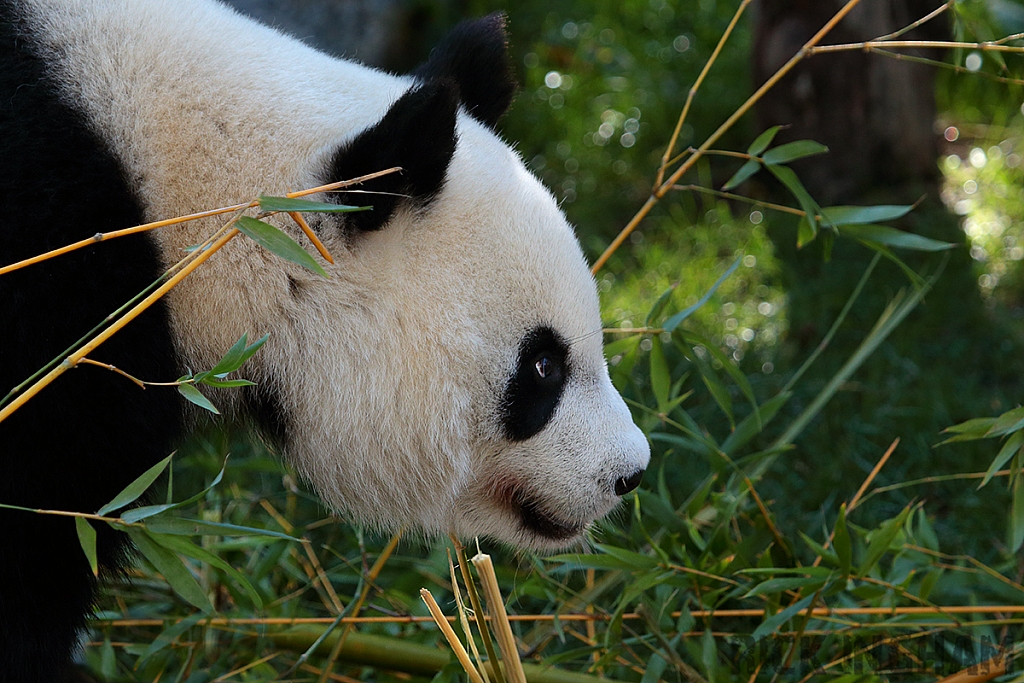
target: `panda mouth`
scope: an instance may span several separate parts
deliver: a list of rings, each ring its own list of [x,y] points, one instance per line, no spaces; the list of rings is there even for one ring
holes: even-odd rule
[[[536,500],[528,498],[520,491],[516,491],[513,497],[513,504],[523,526],[530,531],[537,535],[547,539],[557,541],[570,539],[580,534],[584,525],[577,523],[567,523],[557,519],[550,514],[544,511]]]

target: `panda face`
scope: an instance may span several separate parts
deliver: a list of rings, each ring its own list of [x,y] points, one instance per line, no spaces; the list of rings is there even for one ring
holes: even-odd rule
[[[150,221],[397,167],[403,171],[321,199],[371,207],[372,211],[316,220],[314,227],[335,258],[326,280],[274,257],[246,240],[235,240],[169,294],[167,305],[179,362],[189,369],[210,367],[243,332],[272,338],[243,371],[259,389],[215,395],[217,405],[255,413],[280,443],[285,456],[335,509],[370,526],[489,536],[522,548],[554,548],[574,544],[636,484],[649,459],[648,447],[606,374],[596,287],[575,237],[554,199],[493,130],[514,94],[499,15],[459,26],[412,77],[396,77],[328,57],[204,0],[152,1],[20,0],[21,13],[70,102],[114,153]],[[199,221],[152,235],[165,266],[177,262],[189,246],[201,242],[219,224]],[[271,219],[303,241],[286,216]]]
[[[635,488],[650,456],[648,445],[610,381],[604,361],[597,289],[574,235],[550,193],[526,171],[520,159],[488,131],[471,120],[460,121],[459,142],[450,169],[450,181],[413,235],[430,235],[441,228],[432,222],[447,220],[449,207],[459,207],[460,247],[422,243],[406,253],[431,253],[425,262],[446,264],[442,287],[460,287],[458,297],[466,317],[465,328],[475,330],[477,359],[466,373],[473,407],[470,433],[469,476],[455,500],[449,526],[464,535],[485,534],[521,547],[556,548],[578,542],[591,522],[613,509],[623,494]],[[454,310],[450,300],[440,297],[445,309]],[[473,286],[486,278],[488,287]],[[430,270],[421,273],[424,280],[431,278]]]
[[[551,549],[579,543],[591,523],[608,512],[636,485],[649,457],[648,444],[609,380],[603,355],[600,313],[596,288],[576,238],[550,193],[525,169],[520,159],[487,128],[468,115],[458,114],[455,147],[443,186],[427,207],[398,209],[386,226],[354,237],[326,281],[294,272],[311,304],[293,315],[318,322],[302,326],[306,339],[297,346],[270,348],[263,361],[294,365],[303,353],[334,360],[319,382],[294,383],[280,388],[293,422],[301,414],[314,421],[294,430],[288,446],[294,460],[327,500],[365,523],[383,527],[410,524],[431,532],[494,537],[517,547]],[[288,358],[273,355],[287,349]]]

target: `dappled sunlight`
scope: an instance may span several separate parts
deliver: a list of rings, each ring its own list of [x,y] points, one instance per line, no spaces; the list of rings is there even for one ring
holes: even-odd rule
[[[961,218],[961,226],[970,242],[970,253],[976,267],[979,289],[990,302],[1000,301],[1011,307],[1019,307],[1022,301],[1021,287],[1024,283],[1024,153],[1024,142],[1013,130],[989,128],[979,130],[985,135],[974,140],[965,140],[966,135],[952,125],[943,132],[950,145],[948,152],[939,162],[944,178],[942,198],[947,207]],[[996,133],[1004,139],[996,143],[985,140]]]
[[[759,210],[733,217],[726,203],[720,203],[694,224],[678,206],[643,232],[637,231],[630,236],[632,256],[639,265],[627,273],[602,272],[598,278],[603,313],[607,327],[625,329],[646,326],[649,313],[659,297],[675,284],[675,289],[661,313],[649,322],[655,325],[697,302],[737,259],[741,266],[724,281],[710,301],[687,319],[685,325],[720,347],[734,361],[767,373],[773,370],[772,354],[788,328],[785,293],[780,284],[773,246],[764,229],[764,216]],[[651,347],[648,339],[639,346],[643,352]]]

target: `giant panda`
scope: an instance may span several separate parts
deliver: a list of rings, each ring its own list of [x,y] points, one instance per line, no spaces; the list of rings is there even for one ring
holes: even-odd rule
[[[397,167],[404,169],[323,201],[368,205],[370,212],[318,216],[311,224],[334,257],[324,278],[278,258],[246,239],[234,240],[154,307],[89,356],[152,382],[211,367],[242,333],[271,338],[242,371],[257,387],[216,395],[219,405],[255,419],[324,500],[344,515],[370,526],[487,537],[524,549],[555,549],[580,543],[590,525],[638,485],[649,458],[649,447],[611,383],[604,363],[597,291],[573,232],[553,198],[494,129],[515,92],[500,14],[461,24],[412,75],[397,76],[324,55],[212,0],[1,0],[0,10],[0,266],[103,232]],[[79,365],[0,423],[0,503],[33,508],[93,512],[171,449],[188,419],[184,401],[172,390],[145,390],[111,372]],[[149,284],[224,220],[209,219],[106,242],[0,276],[0,395],[21,382]],[[0,509],[0,677],[7,681],[61,681],[97,590],[70,519]],[[130,561],[123,535],[99,528],[100,562],[109,573]],[[278,226],[305,240],[285,218]]]

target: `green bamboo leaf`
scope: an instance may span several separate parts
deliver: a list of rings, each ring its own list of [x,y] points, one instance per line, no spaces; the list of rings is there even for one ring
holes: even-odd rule
[[[304,199],[275,196],[263,196],[259,197],[260,208],[264,211],[294,212],[337,213],[342,213],[372,210],[372,206],[353,206],[313,201]]]
[[[202,384],[218,388],[230,388],[252,386],[256,386],[256,383],[249,380],[242,379],[224,380],[209,378],[205,378],[199,381]]]
[[[239,369],[269,338],[269,334],[266,334],[251,345],[247,342],[247,334],[244,333],[212,369],[204,373],[200,373],[195,376],[196,381],[210,383],[209,377],[213,377],[218,381],[222,381],[224,376]]]
[[[1024,446],[1024,431],[1018,431],[1012,434],[1000,450],[988,468],[982,481],[977,488],[979,489],[986,485],[999,470]]]
[[[815,555],[821,557],[824,562],[836,568],[840,568],[840,561],[838,556],[833,549],[827,548],[810,537],[802,531],[797,530],[802,539]]]
[[[717,673],[719,668],[719,651],[715,636],[710,629],[710,624],[705,631],[701,638],[701,662],[703,665],[703,669],[707,674],[709,681],[722,680],[727,677]],[[698,676],[693,676],[690,680],[694,680]]]
[[[865,224],[861,225],[842,225],[838,226],[839,234],[861,240],[874,242],[897,248],[931,252],[940,251],[956,247],[956,244],[932,239],[886,226],[873,224]]]
[[[782,126],[773,126],[760,134],[748,148],[747,153],[753,156],[758,156],[767,149],[777,134],[782,128]]]
[[[680,344],[679,347],[689,361],[697,368],[702,380],[714,399],[729,421],[731,428],[735,428],[732,402],[727,389],[709,364],[698,355],[695,350],[690,348],[685,344]]]
[[[322,276],[327,277],[326,273],[320,265],[303,248],[284,232],[267,223],[244,215],[235,224],[237,228],[272,253],[290,262],[294,263]]]
[[[841,505],[838,517],[836,521],[833,538],[833,543],[839,563],[843,578],[849,577],[852,567],[852,543],[846,521],[846,503]]]
[[[226,458],[220,471],[212,481],[211,484],[198,493],[185,500],[175,503],[171,503],[139,507],[127,511],[121,515],[121,519],[128,523],[134,523],[167,511],[184,507],[196,502],[204,497],[211,490],[220,483],[226,470],[227,460]]]
[[[756,641],[777,631],[783,624],[808,607],[814,598],[814,594],[802,599],[774,615],[768,618],[757,627],[752,635],[752,639]]]
[[[781,145],[766,152],[762,155],[762,159],[766,166],[771,166],[788,163],[803,158],[828,152],[828,147],[812,140],[800,140]]]
[[[783,575],[816,577],[822,580],[829,578],[833,572],[829,568],[811,566],[787,568],[770,566],[771,567],[758,567],[742,569],[737,572],[738,574],[754,576],[768,576]],[[771,561],[770,554],[766,558]]]
[[[152,536],[162,546],[174,552],[209,564],[223,571],[229,576],[246,592],[256,610],[262,610],[263,602],[259,594],[244,575],[218,556],[194,544],[182,536],[164,535]]]
[[[959,434],[974,435],[979,439],[987,437],[989,432],[997,422],[997,418],[974,418],[947,428],[942,432]]]
[[[922,506],[917,509],[917,527],[915,537],[919,544],[923,547],[933,551],[939,551],[939,542],[936,534]]]
[[[241,366],[242,362],[241,358],[246,349],[248,344],[247,337],[247,333],[243,333],[240,338],[236,341],[228,351],[208,373],[210,375],[226,374],[236,370]]]
[[[575,571],[581,569],[592,569],[631,571],[635,568],[631,563],[610,555],[584,554],[565,554],[546,557],[545,560],[563,565],[558,571]]]
[[[832,255],[836,235],[835,231],[830,230],[823,233],[822,238],[823,259],[825,263],[831,263]]]
[[[655,303],[652,307],[645,320],[644,327],[650,327],[655,319],[662,311],[679,284],[677,281],[661,294]]]
[[[723,368],[730,376],[751,404],[755,420],[760,430],[760,411],[752,388],[747,378],[729,356],[724,353],[715,345],[699,334],[691,332],[685,332],[684,339],[692,345],[700,345],[707,349],[712,356],[722,364]]]
[[[685,530],[685,526],[674,507],[660,495],[642,488],[638,488],[637,493],[641,503],[641,508],[646,518],[656,520],[660,526],[673,533],[681,533]]]
[[[652,339],[652,347],[650,353],[650,377],[652,389],[656,399],[659,413],[665,414],[667,409],[671,380],[670,373],[664,353],[663,345],[659,336],[655,335]]]
[[[881,223],[898,219],[908,214],[914,207],[910,205],[877,205],[873,206],[835,206],[822,208],[821,213],[832,225],[840,226],[847,225]]]
[[[127,531],[140,551],[146,558],[163,576],[174,592],[189,603],[204,612],[209,612],[215,610],[210,602],[208,597],[182,562],[177,555],[160,544],[151,536],[151,532],[143,530],[137,527],[127,527]]]
[[[168,456],[147,470],[124,489],[108,503],[97,511],[98,516],[105,516],[109,513],[119,509],[137,500],[162,473],[172,459],[173,454]]]
[[[875,241],[863,240],[857,240],[860,244],[878,253],[896,265],[901,270],[916,289],[921,289],[925,284],[925,280],[898,257],[885,245]]]
[[[615,356],[620,354],[624,354],[630,351],[640,343],[640,335],[634,336],[627,336],[617,340],[610,342],[604,346],[605,357],[609,360]],[[603,327],[609,328],[613,325],[604,324]]]
[[[758,434],[762,431],[764,426],[771,422],[778,412],[788,401],[793,392],[783,392],[767,401],[759,407],[757,413],[753,413],[742,420],[721,445],[721,449],[725,454],[730,455],[745,445]]]
[[[667,661],[663,657],[656,653],[650,656],[646,663],[644,674],[639,683],[658,683],[663,680],[662,676],[668,665]]]
[[[100,652],[100,659],[99,672],[103,680],[112,681],[117,677],[117,670],[116,655],[109,636],[105,637]]]
[[[614,557],[622,561],[635,570],[644,569],[652,569],[660,565],[660,561],[656,558],[612,546],[600,544],[595,544],[596,548],[607,555]]]
[[[672,332],[680,324],[708,301],[714,294],[723,282],[736,271],[742,261],[742,257],[736,259],[732,265],[721,275],[707,292],[693,305],[674,315],[666,321],[662,327],[667,332]]]
[[[817,215],[821,211],[817,204],[806,190],[797,176],[789,167],[778,165],[772,165],[767,168],[794,196],[801,208],[805,213],[805,218],[812,236],[816,236],[818,229]]]
[[[896,517],[882,523],[871,535],[865,558],[857,570],[857,576],[867,576],[871,570],[888,550],[900,532],[911,510],[908,506]]]
[[[98,563],[96,545],[96,531],[86,519],[79,517],[75,517],[76,530],[79,542],[85,554],[90,566],[92,572],[94,576],[98,576]]]
[[[177,387],[178,392],[189,401],[198,406],[215,414],[220,414],[219,410],[192,384],[179,384]]]
[[[299,539],[280,532],[252,527],[247,527],[224,523],[218,523],[192,519],[168,517],[155,517],[144,523],[147,529],[156,533],[175,535],[205,535],[228,536],[263,536],[295,541]]]
[[[1024,428],[1024,405],[1006,412],[996,418],[995,422],[985,434],[986,437],[992,437],[1001,436]]]
[[[728,191],[738,186],[755,174],[761,169],[761,163],[754,159],[750,159],[740,167],[740,168],[722,187],[722,191]]]
[[[172,644],[177,638],[198,623],[201,619],[205,618],[205,614],[193,614],[179,621],[172,621],[169,626],[162,631],[139,656],[139,661],[143,662],[149,657]]]
[[[814,591],[823,586],[825,581],[818,577],[806,577],[776,578],[767,580],[758,584],[744,595],[743,598],[755,597],[761,595],[768,595],[796,589],[808,588]]]
[[[241,354],[236,360],[237,364],[235,365],[234,370],[238,369],[248,361],[268,340],[270,335],[267,333],[246,347]]]
[[[810,222],[805,218],[801,218],[798,223],[797,234],[797,247],[800,248],[813,241],[817,237],[816,229],[811,227]]]

